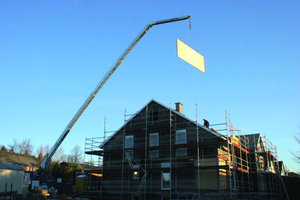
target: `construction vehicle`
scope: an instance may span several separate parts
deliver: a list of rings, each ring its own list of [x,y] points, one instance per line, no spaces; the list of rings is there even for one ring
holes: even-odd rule
[[[137,37],[123,53],[103,78],[97,86],[88,97],[72,119],[66,127],[58,139],[44,159],[41,164],[39,168],[35,174],[35,179],[40,181],[42,183],[47,184],[47,180],[49,179],[49,175],[48,177],[45,172],[46,172],[49,166],[50,161],[53,156],[72,128],[94,98],[110,77],[115,71],[119,66],[125,58],[134,47],[147,32],[153,26],[167,23],[190,19],[190,16],[182,16],[184,17],[180,17],[163,20],[157,21],[147,25]]]

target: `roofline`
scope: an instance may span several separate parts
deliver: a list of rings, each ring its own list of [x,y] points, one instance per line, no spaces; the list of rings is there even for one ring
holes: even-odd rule
[[[262,138],[263,137],[261,133],[254,133],[250,134],[243,134],[243,136],[247,136],[258,135],[258,138],[256,146],[254,143],[255,147],[256,148],[257,148],[260,140],[261,140],[263,145],[263,149],[265,150],[265,146],[264,142]]]
[[[101,145],[98,146],[101,148],[102,148],[104,144],[108,141],[119,132],[122,128],[128,124],[130,120],[131,120],[140,112],[149,104],[153,101],[157,102],[153,99],[151,99],[148,103],[139,110],[128,119],[126,123],[123,124],[125,125],[123,125],[110,136],[106,139],[105,139]]]
[[[177,110],[172,109],[172,108],[165,105],[152,98],[148,103],[144,106],[128,119],[126,123],[123,125],[116,131],[103,142],[99,147],[102,148],[105,143],[107,142],[113,137],[125,126],[139,113],[148,105],[153,101],[154,102],[158,104],[167,109],[171,109],[171,112],[173,112],[178,115],[182,117],[196,125],[200,126],[202,128],[215,136],[220,138],[225,139],[225,137],[223,135],[215,133],[215,132],[208,128],[204,126],[203,126],[187,117],[181,113],[176,111]]]
[[[168,109],[172,109],[170,110],[175,113],[189,121],[195,124],[196,125],[197,125],[206,130],[214,135],[218,137],[220,137],[223,135],[219,134],[215,133],[215,132],[208,128],[194,121],[183,114],[169,107],[168,107],[165,105],[159,102],[154,99],[152,100],[164,107]]]
[[[6,169],[20,171],[25,171],[23,167],[19,165],[15,164],[0,163],[0,169]]]

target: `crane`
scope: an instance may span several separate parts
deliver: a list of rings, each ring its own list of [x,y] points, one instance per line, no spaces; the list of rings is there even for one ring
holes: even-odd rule
[[[109,70],[102,79],[96,87],[88,97],[83,104],[79,109],[75,115],[68,124],[64,130],[42,162],[39,168],[40,171],[44,171],[48,169],[50,160],[53,156],[63,141],[69,133],[77,121],[100,90],[111,76],[119,66],[125,58],[134,47],[147,32],[152,27],[157,25],[169,23],[188,19],[191,17],[189,16],[184,16],[180,17],[163,20],[157,21],[147,25],[137,37],[130,45],[121,55],[115,63]]]

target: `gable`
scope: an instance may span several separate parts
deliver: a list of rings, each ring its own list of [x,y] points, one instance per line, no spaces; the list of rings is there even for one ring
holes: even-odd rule
[[[264,151],[264,144],[260,133],[255,133],[257,134],[251,134],[243,135],[248,138],[249,146],[249,150],[254,151]]]
[[[105,145],[110,143],[111,144],[115,142],[114,146],[115,145],[123,145],[119,143],[121,142],[116,142],[117,141],[114,140],[122,141],[119,139],[124,137],[123,136],[122,132],[125,130],[127,133],[126,128],[128,127],[130,128],[134,123],[134,127],[138,128],[139,126],[144,128],[146,123],[149,124],[165,125],[170,124],[170,112],[173,121],[176,117],[176,120],[180,119],[185,121],[191,124],[191,126],[198,126],[199,132],[201,134],[205,134],[209,137],[215,137],[225,139],[225,137],[218,133],[208,128],[196,123],[196,122],[188,118],[184,115],[164,105],[153,99],[148,103],[143,108],[137,112],[128,120],[127,120],[125,124],[112,135],[107,139],[106,139],[100,147],[101,148]],[[139,123],[137,122],[142,120],[146,121],[145,123],[137,124]],[[180,129],[180,125],[177,125],[177,128]]]
[[[260,135],[258,139],[257,145],[256,148],[257,146],[257,151],[260,152],[264,152],[265,150],[263,141],[261,135]]]

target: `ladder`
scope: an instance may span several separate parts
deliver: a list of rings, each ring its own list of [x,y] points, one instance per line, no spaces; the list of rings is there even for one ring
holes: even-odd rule
[[[125,151],[125,155],[128,161],[130,168],[133,169],[132,158],[128,151]]]
[[[144,170],[144,175],[142,179],[138,188],[137,193],[139,193],[143,187],[146,181],[146,178],[148,174],[148,173],[149,172]]]
[[[136,193],[139,193],[143,187],[146,181],[146,178],[148,174],[148,170],[147,172],[144,168],[141,167],[142,171],[143,169],[144,174],[140,182],[140,184]],[[137,163],[132,159],[132,158],[129,152],[127,151],[125,151],[125,154],[127,161],[128,159],[128,163],[131,169],[135,168],[133,166],[133,162]]]

